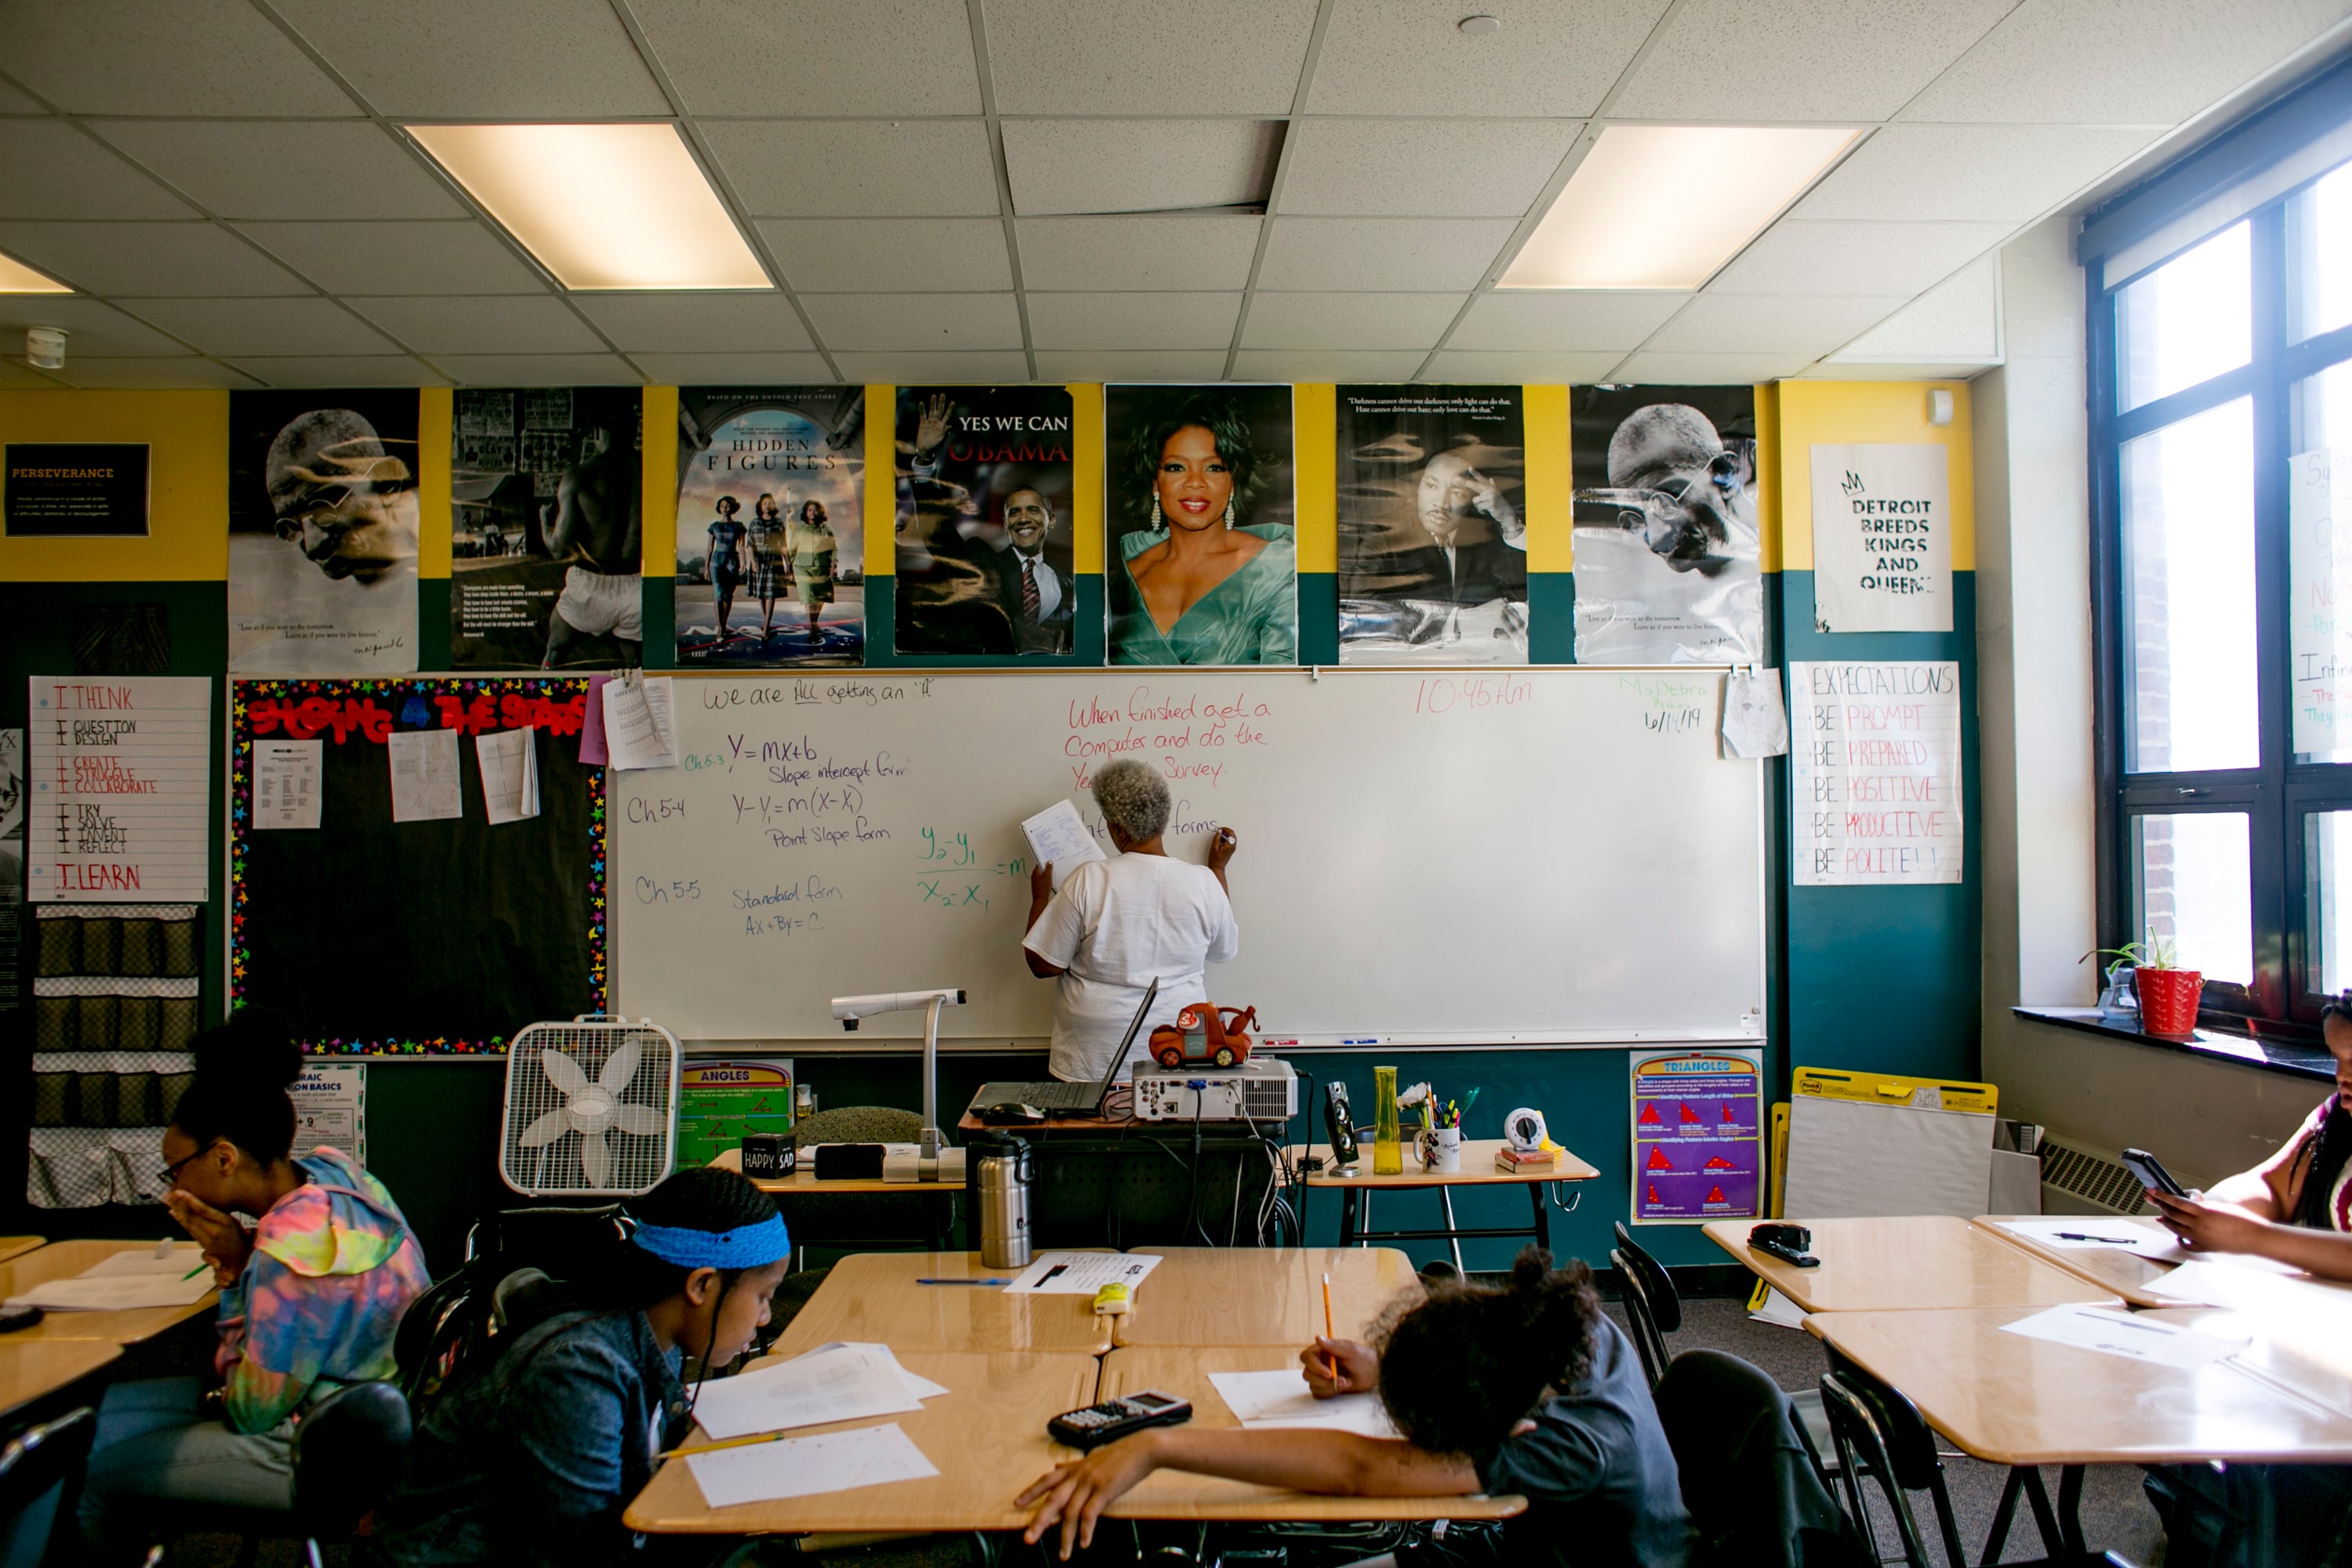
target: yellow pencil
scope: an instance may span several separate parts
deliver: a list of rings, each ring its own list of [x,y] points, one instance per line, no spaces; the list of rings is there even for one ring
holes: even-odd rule
[[[1327,1271],[1322,1277],[1323,1301],[1326,1321],[1326,1342],[1336,1338],[1332,1314],[1329,1277]],[[1336,1387],[1338,1377],[1335,1353],[1327,1352],[1327,1367],[1328,1373]]]
[[[734,1448],[778,1440],[788,1434],[782,1432],[774,1432],[718,1441],[692,1447],[683,1447],[660,1453],[656,1457],[664,1459]]]

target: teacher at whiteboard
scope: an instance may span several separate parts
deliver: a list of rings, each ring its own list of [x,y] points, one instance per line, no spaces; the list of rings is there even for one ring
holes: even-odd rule
[[[1124,759],[1097,771],[1091,790],[1118,856],[1080,866],[1055,893],[1050,864],[1032,870],[1032,903],[1023,951],[1032,973],[1058,981],[1049,1069],[1061,1081],[1099,1081],[1149,985],[1157,979],[1160,992],[1130,1053],[1130,1060],[1147,1056],[1150,1028],[1173,1020],[1183,1005],[1207,1000],[1204,964],[1231,961],[1240,945],[1224,871],[1237,844],[1232,830],[1221,828],[1210,844],[1205,868],[1169,858],[1161,839],[1172,809],[1167,782],[1144,763]]]

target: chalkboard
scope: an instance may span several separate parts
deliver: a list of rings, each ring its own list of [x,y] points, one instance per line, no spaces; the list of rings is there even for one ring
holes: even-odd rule
[[[586,679],[419,679],[234,682],[231,742],[231,994],[237,1002],[268,1005],[287,1013],[310,1050],[459,1054],[499,1049],[524,1025],[602,1009],[604,992],[604,799],[603,769],[577,762]],[[457,731],[463,816],[394,824],[386,737],[396,731]],[[253,752],[257,739],[320,741],[322,801],[318,828],[256,830]],[[473,736],[529,726],[536,729],[540,816],[495,826],[488,825]]]
[[[1512,671],[1101,671],[677,679],[678,767],[614,774],[616,1005],[690,1038],[845,1042],[827,1009],[832,995],[956,985],[971,996],[941,1020],[952,1037],[1033,1042],[1050,1034],[1054,984],[1032,977],[1018,956],[1030,893],[1021,820],[1067,795],[1098,828],[1085,781],[1113,756],[1139,757],[1171,779],[1171,853],[1197,861],[1220,824],[1240,837],[1230,875],[1243,951],[1208,973],[1213,1001],[1256,1007],[1268,1037],[1311,1043],[1588,1043],[1759,1038],[1764,1001],[1762,764],[1719,755],[1721,672],[1533,668]],[[914,1013],[867,1020],[859,1044],[920,1030]]]

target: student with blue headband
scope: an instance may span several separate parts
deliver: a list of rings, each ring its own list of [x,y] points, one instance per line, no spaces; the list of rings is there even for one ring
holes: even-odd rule
[[[377,1542],[394,1564],[477,1563],[583,1565],[627,1560],[636,1543],[621,1515],[655,1470],[656,1456],[686,1436],[693,1404],[680,1379],[681,1353],[692,1353],[707,1369],[722,1367],[743,1352],[770,1315],[770,1299],[785,1273],[791,1245],[774,1202],[737,1172],[705,1167],[678,1173],[629,1205],[635,1230],[614,1266],[577,1286],[576,1302],[524,1331],[493,1361],[447,1392],[416,1430],[398,1490],[378,1515]]]

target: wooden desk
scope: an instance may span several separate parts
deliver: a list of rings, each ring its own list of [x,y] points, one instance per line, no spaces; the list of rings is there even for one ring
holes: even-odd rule
[[[1029,1511],[1013,1508],[1013,1500],[1028,1483],[1076,1452],[1050,1442],[1045,1426],[1052,1415],[1095,1402],[1099,1363],[1090,1354],[900,1350],[901,1365],[950,1390],[925,1402],[920,1412],[798,1429],[790,1435],[798,1437],[896,1422],[940,1471],[936,1477],[716,1510],[709,1508],[685,1463],[667,1461],[627,1509],[624,1519],[631,1529],[660,1533],[757,1533],[784,1531],[915,1531],[939,1530],[1014,1530],[1026,1526]],[[969,1297],[984,1293],[974,1288],[945,1288],[942,1292]],[[1086,1307],[1084,1298],[1055,1299]],[[698,1428],[692,1442],[707,1441]]]
[[[1221,1521],[1489,1520],[1509,1517],[1524,1510],[1527,1500],[1517,1495],[1372,1498],[1316,1495],[1163,1469],[1109,1507],[1108,1518]],[[1120,1348],[1104,1359],[1099,1399],[1152,1387],[1181,1395],[1193,1404],[1192,1428],[1232,1429],[1240,1424],[1217,1394],[1210,1373],[1295,1368],[1298,1343],[1247,1346]]]
[[[1460,1243],[1465,1238],[1531,1237],[1537,1246],[1549,1249],[1549,1189],[1552,1183],[1591,1181],[1601,1174],[1596,1168],[1563,1149],[1554,1167],[1543,1172],[1507,1173],[1496,1169],[1496,1156],[1507,1141],[1495,1139],[1463,1142],[1459,1172],[1439,1173],[1423,1169],[1410,1142],[1404,1151],[1402,1173],[1391,1175],[1374,1174],[1370,1144],[1363,1144],[1357,1166],[1344,1171],[1332,1165],[1328,1145],[1295,1146],[1289,1151],[1294,1163],[1308,1156],[1322,1159],[1326,1168],[1305,1177],[1308,1188],[1338,1188],[1342,1194],[1341,1246],[1351,1247],[1369,1241],[1441,1239],[1448,1241],[1456,1270],[1464,1269]],[[1521,1186],[1531,1201],[1531,1224],[1524,1227],[1462,1228],[1454,1218],[1451,1189],[1459,1186]],[[1444,1225],[1442,1228],[1370,1230],[1370,1199],[1375,1193],[1433,1190],[1438,1191]]]
[[[62,1389],[111,1363],[123,1354],[119,1345],[91,1341],[53,1340],[26,1342],[20,1333],[0,1341],[0,1415],[5,1415]]]
[[[2179,1303],[2147,1288],[2170,1272],[2174,1265],[2152,1261],[2120,1248],[2058,1248],[2001,1227],[2002,1220],[2063,1216],[1987,1215],[1971,1222],[2000,1241],[2118,1296],[2135,1307],[2169,1308]],[[2084,1216],[2078,1228],[2085,1234],[2116,1235],[2147,1233],[2165,1237],[2171,1235],[2154,1220],[2116,1217]]]
[[[1255,1248],[1138,1247],[1135,1252],[1161,1254],[1164,1259],[1136,1289],[1131,1311],[1113,1321],[1116,1342],[1120,1346],[1201,1346],[1290,1344],[1294,1352],[1324,1329],[1322,1277],[1331,1278],[1333,1320],[1339,1336],[1360,1339],[1394,1300],[1423,1293],[1418,1275],[1405,1254],[1391,1248]]]
[[[131,1344],[142,1342],[191,1318],[215,1311],[219,1300],[216,1289],[184,1306],[114,1311],[51,1312],[39,1324],[6,1336],[11,1342],[74,1341]],[[151,1249],[153,1242],[107,1240],[69,1240],[55,1242],[0,1265],[0,1300],[23,1293],[37,1285],[77,1275],[116,1253]],[[184,1254],[191,1268],[200,1261],[199,1249],[192,1240],[175,1243],[175,1254]]]
[[[1977,1307],[2043,1306],[2077,1302],[2116,1304],[2116,1295],[2001,1242],[1967,1221],[1948,1215],[1791,1221],[1810,1226],[1820,1267],[1805,1270],[1748,1247],[1745,1238],[1756,1221],[1717,1221],[1703,1226],[1706,1236],[1806,1312],[1844,1312]]]
[[[0,1261],[5,1261],[31,1251],[46,1245],[46,1238],[33,1236],[17,1236],[14,1237],[0,1237]]]
[[[983,1268],[978,1252],[856,1254],[842,1259],[775,1343],[778,1353],[795,1354],[834,1341],[887,1343],[896,1351],[1055,1351],[1097,1355],[1110,1348],[1109,1331],[1091,1310],[1091,1298],[1075,1295],[1008,1295],[1002,1288],[986,1286],[919,1286],[917,1279],[1012,1278],[1018,1270]]]

